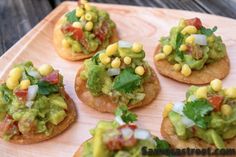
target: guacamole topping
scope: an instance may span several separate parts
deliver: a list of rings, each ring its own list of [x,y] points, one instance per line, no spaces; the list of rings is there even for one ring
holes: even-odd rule
[[[94,96],[98,96],[104,94],[110,97],[113,102],[119,105],[128,104],[128,105],[137,103],[143,100],[145,96],[143,84],[151,77],[151,71],[150,66],[144,61],[145,53],[142,44],[138,43],[134,43],[132,44],[126,41],[120,41],[111,45],[110,45],[104,50],[97,52],[93,57],[89,59],[84,62],[84,69],[80,75],[81,79],[86,80],[88,89]]]
[[[184,139],[194,138],[198,138],[210,144],[214,145],[218,148],[225,148],[225,141],[232,138],[236,137],[236,88],[227,88],[223,89],[221,80],[216,79],[211,82],[209,86],[198,87],[196,86],[191,86],[188,90],[186,96],[186,101],[182,102],[171,103],[166,106],[162,115],[169,118],[175,129],[175,131],[179,138]]]
[[[8,75],[6,82],[0,85],[0,135],[3,139],[7,140],[11,139],[15,135],[21,135],[26,136],[41,133],[49,136],[52,132],[53,127],[59,124],[64,120],[67,115],[67,106],[64,95],[60,93],[64,90],[63,83],[63,79],[57,70],[55,70],[49,65],[45,64],[36,69],[31,62],[26,62],[21,64],[17,65],[12,69]]]
[[[89,54],[96,51],[99,47],[101,49],[106,47],[109,43],[109,41],[113,34],[113,30],[115,29],[115,25],[113,21],[110,19],[109,15],[106,11],[97,9],[96,7],[92,6],[85,1],[82,1],[75,10],[73,10],[67,13],[64,18],[62,24],[61,29],[64,34],[65,35],[63,40],[62,41],[62,45],[67,48],[70,47],[74,53],[80,53]]]
[[[162,37],[160,40],[160,52],[155,57],[155,61],[167,60],[171,64],[173,64],[173,70],[181,72],[186,77],[191,75],[192,70],[200,70],[206,65],[211,63],[216,62],[226,56],[226,48],[220,36],[215,35],[214,31],[218,30],[216,26],[212,28],[207,28],[203,26],[201,20],[198,18],[191,19],[184,19],[180,20],[179,24],[171,29],[170,33],[168,37]]]
[[[165,141],[159,139],[151,134],[148,130],[139,128],[135,123],[133,123],[136,119],[136,114],[129,112],[126,106],[121,106],[116,112],[116,117],[114,121],[100,121],[95,128],[90,131],[92,138],[88,141],[83,144],[83,148],[82,157],[141,157],[143,156],[141,151],[143,147],[147,147],[147,149],[169,149],[169,144]],[[123,121],[124,118],[126,122]]]

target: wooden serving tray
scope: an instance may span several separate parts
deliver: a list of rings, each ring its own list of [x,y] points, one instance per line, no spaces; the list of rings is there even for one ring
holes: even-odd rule
[[[57,20],[66,12],[76,7],[76,2],[64,2],[45,18],[33,29],[3,55],[0,59],[0,79],[5,79],[8,71],[15,64],[29,60],[33,61],[36,66],[46,63],[52,64],[57,69],[64,75],[64,81],[66,89],[69,94],[75,101],[78,113],[78,117],[76,123],[62,134],[50,140],[36,144],[28,145],[16,145],[0,140],[0,156],[3,157],[64,157],[71,157],[79,146],[87,139],[90,138],[89,130],[95,127],[96,123],[102,119],[111,120],[114,116],[111,114],[100,113],[82,103],[77,97],[74,90],[74,79],[77,71],[83,62],[71,62],[61,59],[56,53],[52,43],[53,27]],[[154,67],[153,60],[153,56],[154,50],[158,43],[159,38],[164,35],[167,35],[171,27],[177,24],[180,18],[189,18],[198,17],[202,19],[204,25],[211,27],[218,26],[217,34],[221,34],[226,45],[231,63],[231,68],[230,73],[224,81],[224,85],[229,86],[235,85],[236,75],[236,44],[236,21],[232,19],[211,15],[192,12],[164,9],[159,9],[140,7],[100,4],[93,4],[98,7],[107,10],[112,18],[116,23],[120,38],[130,41],[137,41],[143,43],[146,54],[146,58],[152,67]],[[164,77],[158,74],[161,84],[161,92],[153,103],[146,107],[134,110],[139,116],[138,124],[145,128],[150,129],[153,134],[160,136],[160,129],[162,118],[162,111],[165,104],[171,101],[179,101],[184,99],[186,90],[188,86]]]

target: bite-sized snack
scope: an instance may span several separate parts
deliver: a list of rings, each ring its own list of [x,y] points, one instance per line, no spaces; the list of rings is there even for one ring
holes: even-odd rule
[[[54,36],[53,38],[55,47],[58,53],[62,58],[73,61],[84,59],[89,57],[99,50],[103,49],[110,44],[118,40],[115,23],[110,19],[109,15],[106,11],[95,8],[97,7],[92,6],[85,1],[82,1],[77,8],[67,13],[61,17],[55,26],[54,31]]]
[[[75,84],[75,89],[77,94],[81,101],[99,111],[104,112],[114,112],[117,106],[124,104],[128,104],[128,108],[133,108],[150,104],[155,98],[160,88],[159,81],[151,67],[150,67],[146,61],[144,61],[145,53],[143,49],[143,45],[139,43],[132,44],[126,41],[120,41],[110,45],[104,50],[98,52],[91,58],[85,61],[83,65],[78,72],[76,77]]]
[[[137,120],[137,116],[136,115],[128,111],[126,106],[119,108],[116,113],[116,117],[114,121],[101,121],[97,124],[96,128],[90,131],[92,138],[83,143],[74,155],[74,157],[135,157],[140,157],[144,156],[149,157],[149,155],[145,153],[150,149],[154,151],[158,149],[169,149],[169,145],[166,141],[162,140],[155,136],[151,134],[148,130],[140,128],[134,123],[131,123]],[[157,155],[152,154],[151,156],[156,157]],[[145,146],[146,148],[144,152]]]
[[[162,135],[173,147],[180,148],[235,148],[236,146],[236,88],[231,87],[223,89],[221,80],[217,79],[211,81],[209,86],[198,87],[196,86],[191,86],[188,90],[186,95],[186,99],[184,102],[180,102],[167,104],[164,110],[163,115],[163,120],[161,130]]]
[[[26,144],[35,143],[49,139],[61,133],[75,121],[76,115],[76,111],[73,100],[68,96],[64,90],[63,79],[62,75],[60,75],[58,70],[54,70],[52,66],[45,64],[36,69],[31,62],[25,62],[14,67],[9,73],[6,82],[0,85],[0,137],[9,142],[20,144]]]
[[[168,37],[163,37],[160,39],[160,43],[156,49],[154,58],[156,66],[159,72],[163,75],[171,78],[178,81],[189,84],[204,84],[208,83],[215,78],[222,79],[228,75],[230,67],[225,45],[222,41],[221,37],[214,34],[217,29],[216,25],[213,29],[204,27],[200,19],[198,18],[194,18],[192,19],[182,19],[178,25],[178,26],[172,28]]]

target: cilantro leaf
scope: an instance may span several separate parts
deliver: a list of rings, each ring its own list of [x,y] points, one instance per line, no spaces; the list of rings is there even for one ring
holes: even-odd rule
[[[179,49],[184,39],[184,35],[180,33],[177,34],[176,43],[176,55],[182,59],[183,61],[184,57],[184,53],[181,51]]]
[[[52,93],[59,92],[59,88],[58,86],[54,84],[50,84],[49,82],[43,81],[39,81],[37,84],[39,88],[38,91],[39,94],[44,95],[48,95]]]
[[[121,92],[128,93],[132,92],[134,90],[139,87],[140,87],[141,83],[141,77],[135,74],[134,72],[135,71],[130,68],[127,68],[123,70],[115,79],[113,83],[113,89],[114,89]]]
[[[125,105],[121,105],[116,109],[115,114],[115,115],[121,117],[121,118],[124,122],[128,124],[130,122],[138,121],[137,120],[137,116],[136,114],[129,111],[127,106]]]
[[[203,99],[198,99],[196,100],[191,102],[187,102],[184,107],[183,112],[187,117],[195,122],[197,126],[201,127],[202,128],[206,128],[207,126],[208,120],[206,116],[209,112],[213,110],[213,109],[212,105],[207,101],[209,100]]]
[[[72,23],[78,21],[79,21],[79,19],[76,15],[76,10],[72,10],[74,11],[69,12],[65,15],[67,19],[68,22]]]
[[[154,138],[154,139],[156,143],[156,149],[162,149],[160,150],[170,149],[170,146],[168,142],[164,140],[162,140],[157,137]],[[172,155],[166,154],[167,155],[170,157],[172,157]]]
[[[201,33],[206,35],[207,36],[211,36],[217,29],[217,28],[215,25],[211,30],[210,28],[206,28],[202,26],[200,29],[200,31]]]

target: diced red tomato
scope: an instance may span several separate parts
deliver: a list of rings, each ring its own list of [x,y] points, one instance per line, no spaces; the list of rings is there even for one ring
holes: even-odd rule
[[[62,27],[62,32],[65,33],[69,33],[67,32],[72,33],[73,38],[78,41],[83,37],[83,32],[81,28],[76,28],[71,25],[71,24],[67,24],[69,25],[64,25],[66,26]]]
[[[102,42],[106,39],[106,36],[108,32],[108,26],[107,22],[103,22],[101,26],[101,27],[96,28],[94,34],[95,32],[96,37]]]
[[[213,106],[216,111],[219,111],[221,106],[222,100],[223,102],[224,97],[222,96],[214,95],[216,96],[212,96],[208,98],[208,100]]]
[[[23,89],[16,89],[14,92],[16,96],[17,96],[19,100],[24,101],[25,101],[27,97],[28,91],[27,89],[21,90]]]
[[[1,122],[0,123],[0,136],[2,136],[6,134],[9,135],[13,135],[18,133],[18,128],[16,123],[14,123],[14,121],[10,115],[6,115],[3,121]]]
[[[121,141],[122,137],[120,136],[115,136],[111,138],[106,142],[106,144],[107,148],[112,151],[121,150],[123,146],[122,145]]]
[[[42,79],[42,80],[50,83],[51,84],[55,84],[59,83],[59,72],[56,70],[54,71],[48,75],[43,78]]]
[[[186,24],[188,25],[192,25],[196,27],[198,29],[200,29],[202,27],[202,23],[200,19],[196,17],[196,18],[189,19],[185,20]]]

